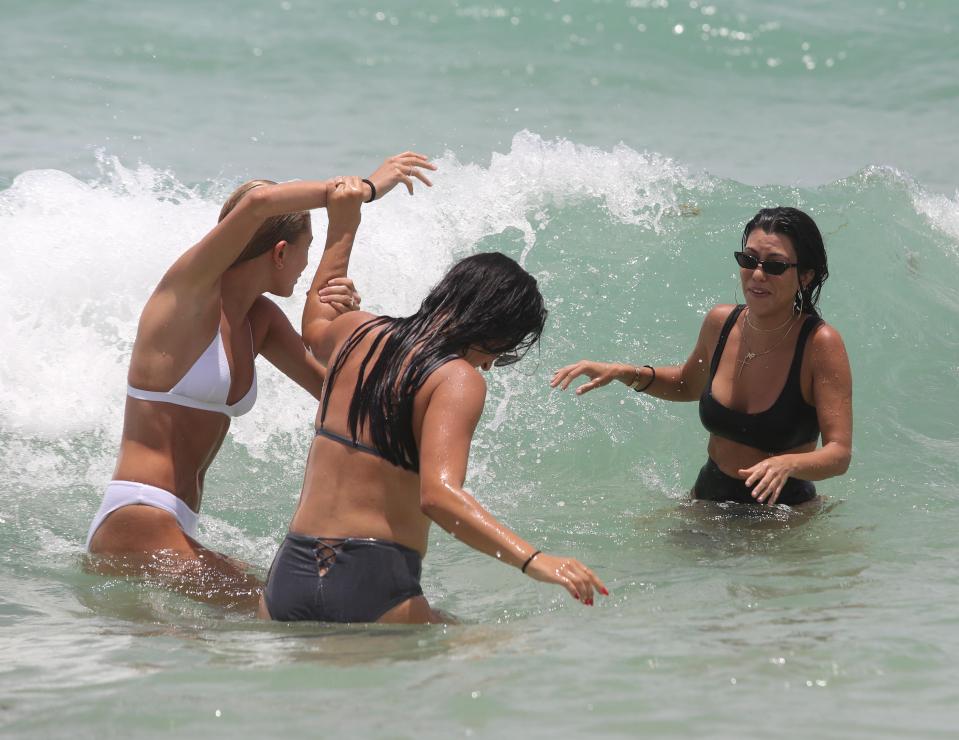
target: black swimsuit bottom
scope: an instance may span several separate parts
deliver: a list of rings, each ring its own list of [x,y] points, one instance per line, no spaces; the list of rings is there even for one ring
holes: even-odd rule
[[[376,621],[392,608],[411,598],[423,595],[420,585],[421,557],[417,551],[394,542],[369,538],[318,538],[290,532],[283,541],[272,564],[264,591],[264,598],[271,617],[278,621],[313,621],[347,623]]]
[[[727,501],[756,504],[756,500],[751,496],[751,490],[742,479],[734,478],[724,473],[710,457],[699,473],[692,492],[693,498],[717,501]],[[813,483],[805,480],[789,477],[786,482],[776,502],[792,506],[807,502],[816,497],[816,489]]]

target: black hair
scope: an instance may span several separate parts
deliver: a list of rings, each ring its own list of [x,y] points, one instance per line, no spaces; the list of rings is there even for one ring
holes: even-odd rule
[[[782,206],[762,209],[745,225],[742,238],[742,248],[745,249],[747,240],[752,231],[758,228],[768,234],[776,234],[788,236],[796,252],[799,272],[812,270],[814,274],[808,285],[800,289],[802,312],[818,316],[816,307],[822,287],[829,274],[825,246],[821,233],[814,220],[807,214],[795,208]],[[800,302],[797,295],[797,310]]]
[[[361,430],[368,428],[373,447],[388,461],[407,470],[419,471],[418,452],[412,430],[414,396],[431,373],[447,362],[463,356],[470,348],[494,354],[509,353],[524,354],[537,343],[544,328],[547,312],[535,278],[509,257],[496,252],[478,254],[459,261],[429,293],[415,314],[404,318],[381,316],[365,322],[352,333],[329,369],[321,412],[321,427],[325,418],[332,384],[350,354],[376,329],[382,329],[373,340],[360,365],[348,416],[349,432],[355,444]]]

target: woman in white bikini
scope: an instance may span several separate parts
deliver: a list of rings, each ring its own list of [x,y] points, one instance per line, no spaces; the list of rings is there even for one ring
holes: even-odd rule
[[[300,181],[278,184],[262,180],[247,182],[232,194],[222,209],[218,224],[174,263],[164,275],[142,311],[130,364],[123,431],[116,469],[88,533],[87,548],[96,557],[91,563],[98,572],[148,574],[159,577],[166,585],[207,600],[246,605],[255,603],[260,583],[244,564],[203,547],[195,539],[205,473],[223,442],[232,418],[248,412],[257,398],[254,358],[259,354],[319,399],[326,370],[315,360],[280,309],[263,294],[290,296],[307,263],[312,236],[309,209],[325,207],[330,193],[343,185],[343,178],[326,181]],[[430,185],[422,170],[436,168],[422,155],[408,152],[387,159],[363,184],[367,203],[384,195],[401,182],[413,192],[413,176]],[[319,289],[319,297],[340,312],[355,308],[359,300],[349,280],[337,280]],[[336,243],[344,237],[344,227],[330,220],[326,244]]]

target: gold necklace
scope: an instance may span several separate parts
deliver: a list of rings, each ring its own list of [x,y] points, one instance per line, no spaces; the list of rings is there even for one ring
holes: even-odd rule
[[[748,306],[744,312],[744,322],[749,325],[749,327],[758,333],[773,333],[778,331],[788,324],[789,322],[794,320],[796,316],[794,313],[785,320],[782,324],[775,328],[771,329],[763,329],[752,323],[749,319],[749,310]]]
[[[793,322],[780,339],[767,349],[761,352],[753,352],[747,339],[745,330],[742,331],[742,337],[746,352],[741,362],[739,370],[737,374],[737,380],[741,375],[746,363],[771,352],[782,344],[791,331],[796,322],[794,317],[790,320]],[[744,313],[744,325],[748,323]]]

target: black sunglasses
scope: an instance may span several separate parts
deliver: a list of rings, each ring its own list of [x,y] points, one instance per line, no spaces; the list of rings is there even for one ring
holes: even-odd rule
[[[764,273],[768,275],[778,276],[784,274],[790,267],[798,267],[798,263],[790,263],[774,260],[761,261],[757,258],[753,256],[737,250],[734,254],[736,261],[741,268],[751,270],[761,267]]]

